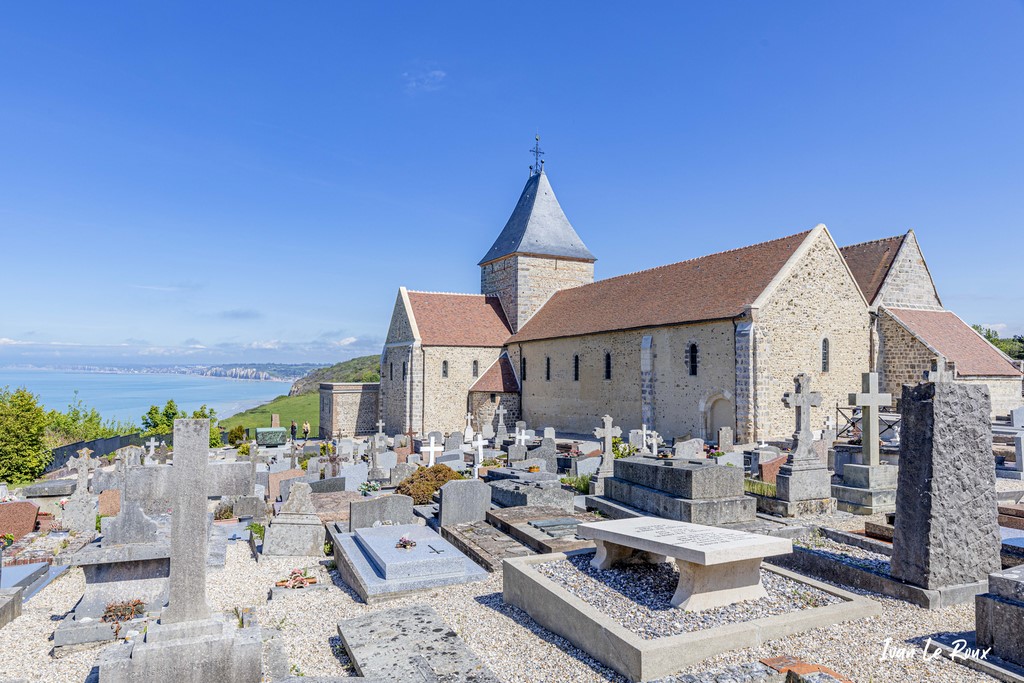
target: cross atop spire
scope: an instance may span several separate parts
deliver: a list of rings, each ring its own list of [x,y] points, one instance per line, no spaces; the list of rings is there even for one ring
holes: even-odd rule
[[[539,145],[540,138],[539,133],[535,135],[535,144],[531,151],[535,158],[535,163],[530,167],[531,175],[542,172],[544,161],[540,158],[545,154],[541,149]]]

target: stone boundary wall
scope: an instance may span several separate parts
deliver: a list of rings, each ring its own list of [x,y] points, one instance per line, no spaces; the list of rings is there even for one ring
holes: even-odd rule
[[[320,438],[341,437],[375,433],[379,410],[378,402],[380,385],[376,383],[321,383],[319,387],[320,403]]]

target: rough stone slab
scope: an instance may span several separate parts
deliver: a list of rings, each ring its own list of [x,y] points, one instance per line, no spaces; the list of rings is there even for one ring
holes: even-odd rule
[[[573,511],[574,492],[561,488],[561,483],[554,481],[529,482],[507,479],[490,483],[491,489],[491,501],[497,505],[505,507],[535,506],[540,505],[557,507],[565,511]]]
[[[23,588],[18,588],[8,588],[0,589],[0,628],[2,628],[22,614],[22,598]]]
[[[347,528],[349,531],[383,525],[399,525],[410,524],[414,522],[413,501],[411,497],[398,494],[390,494],[351,502]]]
[[[438,517],[438,522],[440,526],[469,523],[485,520],[486,510],[490,509],[492,492],[490,486],[481,480],[456,480],[448,482],[440,488],[440,507]]]
[[[741,493],[714,499],[694,499],[673,495],[662,490],[650,488],[613,477],[605,482],[605,496],[610,499],[663,518],[712,526],[754,520],[758,505],[754,498]],[[734,468],[718,468],[722,470],[731,470]],[[711,468],[718,467],[712,464]]]
[[[519,557],[533,554],[534,551],[517,540],[485,522],[477,522],[440,527],[441,536],[482,567],[489,572],[501,571],[503,559],[514,557]]]
[[[1024,666],[1024,603],[997,594],[989,593],[976,597],[976,641],[983,648],[992,647],[992,653],[1001,659],[1019,666]]]
[[[355,669],[360,676],[393,681],[465,681],[469,683],[498,683],[500,682],[429,605],[413,605],[409,607],[384,611],[339,622],[338,632]]]
[[[45,481],[22,488],[20,492],[23,497],[28,498],[53,497],[60,497],[71,496],[75,491],[77,487],[77,479],[60,479],[56,480]]]
[[[659,458],[651,456],[635,456],[614,461],[614,478],[660,491],[672,496],[697,500],[720,499],[743,495],[743,468],[720,467],[712,460],[689,460],[677,458]]]

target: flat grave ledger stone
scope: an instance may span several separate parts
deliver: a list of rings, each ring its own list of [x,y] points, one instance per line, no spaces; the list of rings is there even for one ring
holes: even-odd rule
[[[988,593],[978,596],[976,600],[976,640],[979,648],[992,648],[992,654],[1003,660],[1019,666],[1024,666],[1024,566],[1018,566],[990,574],[988,581]]]
[[[384,599],[403,597],[412,593],[485,578],[487,573],[434,531],[419,524],[362,528],[350,533],[341,532],[335,524],[330,530],[338,569],[344,581],[350,586],[369,604]],[[396,547],[402,538],[415,542],[411,547]]]
[[[1024,434],[1019,434],[1014,437],[1015,447],[1015,460],[1012,464],[1003,466],[996,465],[996,476],[1000,478],[1024,480]]]
[[[668,520],[657,520],[641,517],[578,525],[576,532],[579,537],[595,540],[598,550],[591,564],[597,569],[607,569],[617,562],[637,556],[655,563],[671,558],[675,560],[679,571],[679,580],[671,605],[690,611],[698,611],[766,597],[767,593],[761,582],[760,566],[763,557],[792,553],[792,542],[788,539]]]
[[[288,436],[288,431],[284,428],[270,428],[255,428],[255,438],[257,446],[266,447],[282,446],[287,442]]]
[[[1010,414],[1012,427],[1024,429],[1024,406],[1020,406],[1012,410]]]

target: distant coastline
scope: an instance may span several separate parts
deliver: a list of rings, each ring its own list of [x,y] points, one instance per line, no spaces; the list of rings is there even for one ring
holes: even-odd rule
[[[70,373],[112,374],[119,375],[187,375],[253,381],[292,382],[323,366],[318,364],[241,364],[195,365],[110,366],[98,365],[49,365],[45,366],[25,364],[0,366],[0,371],[46,371]]]

